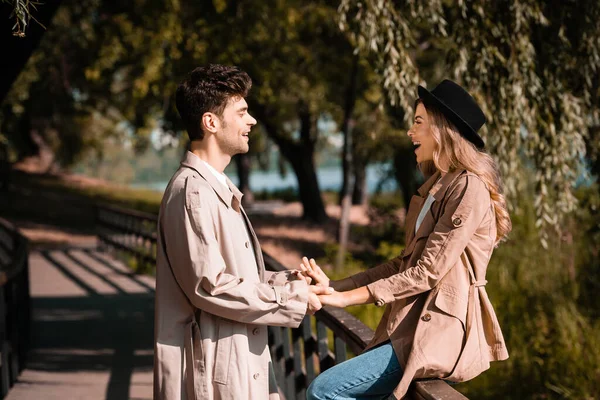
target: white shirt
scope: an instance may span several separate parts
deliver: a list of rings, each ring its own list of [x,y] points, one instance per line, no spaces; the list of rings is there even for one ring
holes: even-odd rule
[[[224,173],[220,173],[208,163],[204,160],[200,159],[204,164],[213,174],[217,179],[220,183],[222,183],[228,190],[229,188],[227,184],[227,178],[225,174]]]
[[[435,200],[432,194],[430,193],[426,199],[424,204],[417,218],[417,220],[415,226],[415,234],[416,234],[418,230],[428,211],[429,211],[432,204]],[[441,178],[436,181],[436,182],[433,187],[438,184],[441,179]]]
[[[430,208],[435,199],[434,198],[432,194],[429,194],[417,218],[416,224],[415,227],[415,235],[418,230],[422,222]]]

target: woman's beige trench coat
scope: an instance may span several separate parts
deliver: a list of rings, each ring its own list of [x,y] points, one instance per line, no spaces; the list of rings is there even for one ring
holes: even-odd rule
[[[242,193],[228,180],[229,189],[219,182],[198,157],[188,152],[165,192],[159,213],[156,280],[154,398],[162,400],[278,399],[276,387],[269,387],[270,359],[267,344],[267,325],[298,327],[307,310],[308,288],[303,280],[289,281],[290,274],[266,272],[259,243],[240,203]]]
[[[384,314],[369,348],[390,339],[405,374],[393,393],[397,399],[403,398],[412,379],[438,377],[457,382],[469,380],[488,368],[491,361],[508,359],[508,353],[495,313],[485,290],[487,266],[494,248],[496,233],[495,216],[488,189],[480,178],[470,172],[457,171],[447,173],[439,181],[440,173],[435,173],[419,190],[419,194],[412,198],[406,221],[406,247],[400,256],[372,269],[351,277],[357,287],[366,286],[379,306],[387,305]],[[433,194],[435,200],[415,235],[415,223],[428,194]]]

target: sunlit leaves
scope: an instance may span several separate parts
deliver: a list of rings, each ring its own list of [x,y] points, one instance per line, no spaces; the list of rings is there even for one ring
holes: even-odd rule
[[[575,182],[585,168],[586,149],[584,140],[590,126],[599,125],[598,68],[600,57],[600,4],[596,2],[530,2],[515,0],[504,2],[489,2],[484,0],[462,1],[451,5],[438,2],[420,2],[417,12],[413,1],[389,2],[374,0],[342,0],[340,10],[341,27],[352,32],[357,50],[377,54],[384,86],[392,103],[396,103],[406,110],[409,119],[419,71],[409,50],[422,46],[417,37],[433,30],[440,41],[432,42],[440,56],[450,63],[447,77],[457,80],[468,88],[482,104],[489,123],[482,133],[491,152],[497,159],[503,174],[506,189],[515,204],[519,193],[524,190],[523,167],[532,165],[536,172],[536,213],[544,244],[550,227],[560,230],[564,216],[577,206],[573,191]],[[417,16],[429,24],[424,27],[418,24]]]

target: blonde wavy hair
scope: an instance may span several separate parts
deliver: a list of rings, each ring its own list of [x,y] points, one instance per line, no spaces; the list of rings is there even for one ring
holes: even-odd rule
[[[464,138],[453,124],[436,108],[431,106],[425,108],[429,119],[429,123],[435,143],[433,155],[433,163],[436,169],[443,173],[459,169],[467,170],[477,175],[485,184],[489,190],[496,217],[496,244],[505,239],[512,228],[512,223],[508,212],[505,198],[503,194],[501,179],[497,164],[490,155],[483,151],[478,150],[475,145]],[[423,165],[422,168],[426,174],[428,167]],[[416,104],[423,103],[419,98]]]

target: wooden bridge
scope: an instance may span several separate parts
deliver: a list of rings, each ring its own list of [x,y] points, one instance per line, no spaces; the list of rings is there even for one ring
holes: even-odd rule
[[[154,266],[156,250],[156,215],[111,207],[95,207],[97,244],[92,246],[69,246],[58,249],[29,251],[26,241],[9,222],[0,219],[0,395],[10,400],[33,399],[100,399],[115,400],[152,398],[154,278],[136,274],[115,255],[129,255],[140,265]],[[373,331],[344,310],[326,307],[312,317],[306,317],[298,329],[269,327],[269,343],[281,393],[285,399],[304,399],[307,386],[319,372],[361,351],[372,337]],[[409,399],[457,400],[466,398],[439,379],[414,382],[409,393]],[[265,261],[269,270],[285,270],[284,266],[265,253]]]

